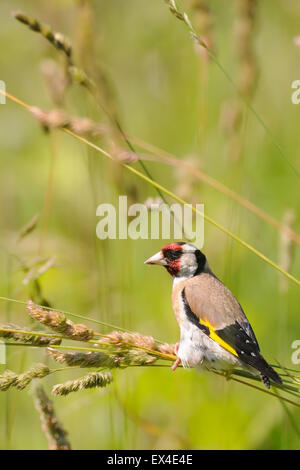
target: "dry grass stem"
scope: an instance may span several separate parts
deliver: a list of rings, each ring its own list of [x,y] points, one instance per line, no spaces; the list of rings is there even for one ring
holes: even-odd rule
[[[0,337],[7,339],[11,339],[15,341],[33,345],[34,346],[58,345],[62,342],[60,338],[51,338],[44,336],[37,335],[33,332],[28,334],[24,333],[24,329],[18,325],[10,323],[11,324],[0,325]],[[18,330],[22,330],[19,333]]]
[[[191,6],[194,11],[195,23],[196,30],[200,33],[203,40],[209,49],[212,50],[214,49],[213,44],[212,31],[212,27],[214,23],[213,17],[210,9],[209,0],[189,0],[188,2]],[[196,49],[204,61],[210,61],[211,59],[206,49],[201,47]]]
[[[69,116],[63,111],[58,109],[54,110],[48,111],[43,110],[37,107],[30,107],[29,109],[32,115],[38,120],[45,130],[48,130],[56,128],[61,128],[65,127],[78,134],[87,136],[95,138],[99,137],[103,137],[109,131],[106,125],[97,123],[88,118],[74,118]]]
[[[254,35],[256,14],[256,0],[238,0],[237,5],[237,18],[235,32],[235,43],[237,48],[238,64],[238,69],[236,82],[239,95],[249,102],[255,90],[258,77],[258,68],[257,63],[253,49],[252,43]],[[231,160],[237,161],[241,158],[243,151],[243,145],[241,135],[241,130],[243,121],[244,107],[244,103],[240,100],[237,99],[225,104],[221,118],[221,122],[223,129],[229,134],[229,155]]]
[[[40,267],[34,266],[29,270],[28,271],[25,277],[22,282],[25,286],[26,285],[30,282],[36,280],[50,269],[55,266],[56,257],[54,256],[45,261]]]
[[[290,227],[279,222],[272,216],[250,201],[206,173],[193,165],[188,161],[177,158],[172,154],[155,146],[135,137],[131,137],[132,141],[141,148],[151,153],[152,155],[147,154],[149,158],[155,161],[162,161],[175,167],[182,171],[187,171],[195,178],[212,187],[219,192],[229,197],[267,223],[288,237],[296,243],[300,245],[300,236]]]
[[[56,348],[69,348],[75,351],[65,353],[53,348],[47,348],[49,356],[57,362],[67,366],[62,369],[55,369],[51,370],[43,364],[35,364],[27,371],[19,375],[7,369],[0,377],[0,391],[6,391],[11,387],[15,387],[20,390],[24,389],[34,378],[41,378],[58,371],[76,367],[101,369],[81,378],[57,385],[53,389],[53,394],[63,395],[87,388],[102,387],[111,382],[112,377],[109,371],[102,371],[106,369],[123,368],[133,366],[152,366],[160,359],[171,361],[176,359],[174,345],[157,343],[153,337],[136,333],[124,332],[116,330],[107,335],[90,330],[92,333],[93,339],[88,339],[91,335],[86,334],[87,329],[86,325],[73,325],[63,313],[44,309],[35,305],[30,300],[28,310],[31,316],[45,325],[63,334],[65,339],[75,339],[91,343],[91,347],[56,346]],[[291,374],[287,378],[285,369],[281,368],[283,372],[283,385],[277,388],[298,398],[300,394],[296,376]],[[277,395],[260,388],[239,380],[235,377],[240,375],[254,381],[259,379],[241,370],[233,370],[231,379],[265,392],[273,396]],[[79,327],[86,333],[82,336],[73,331]],[[281,399],[296,406],[300,405],[281,396]],[[228,375],[217,371],[211,371],[228,379]],[[34,332],[22,331],[19,334],[34,335]],[[19,333],[16,329],[8,330],[7,333]],[[35,332],[38,337],[44,334]],[[101,342],[94,338],[101,337]],[[72,333],[69,337],[70,329]]]
[[[31,233],[36,227],[39,220],[39,214],[35,214],[31,220],[20,230],[18,237],[18,241],[19,241]]]
[[[300,285],[300,281],[293,275],[285,271],[277,264],[251,245],[229,230],[224,227],[206,214],[199,211],[193,205],[191,208],[193,212],[201,216],[206,221],[247,249],[282,274],[298,285]],[[181,204],[188,204],[184,199],[180,198],[174,193],[155,181],[150,177],[142,173],[135,168],[127,164],[121,163],[123,167],[149,184],[159,190],[160,194],[164,194],[169,196]],[[78,135],[66,128],[62,128],[63,131],[85,144],[90,148],[93,148],[110,159],[113,157],[106,151],[95,144],[94,144],[85,138]],[[11,100],[29,110],[29,105],[28,105],[5,91],[5,92],[0,89],[0,94],[4,95]]]
[[[40,416],[41,423],[43,431],[46,437],[48,444],[49,450],[71,450],[71,445],[67,437],[68,433],[67,433],[58,419],[55,412],[52,401],[48,397],[43,388],[41,384],[38,384],[33,387],[32,392],[33,397],[35,406]]]

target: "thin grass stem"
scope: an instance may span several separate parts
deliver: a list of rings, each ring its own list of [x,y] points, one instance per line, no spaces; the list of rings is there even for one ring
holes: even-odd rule
[[[298,170],[287,157],[283,148],[276,138],[271,130],[264,120],[249,101],[240,93],[234,81],[223,65],[221,63],[215,54],[207,45],[197,34],[187,14],[178,10],[175,0],[164,0],[168,5],[170,10],[176,18],[182,21],[187,27],[191,35],[192,39],[205,49],[211,58],[227,79],[231,84],[237,94],[254,116],[261,125],[265,131],[269,136],[274,144],[277,148],[282,159],[287,163],[290,168],[299,179],[300,173]]]
[[[191,206],[191,210],[196,214],[204,218],[208,222],[213,225],[228,236],[260,258],[283,275],[296,284],[300,286],[300,280],[284,270],[277,264],[251,245],[221,225],[209,216],[199,211],[195,207]],[[140,172],[138,170],[127,164],[120,162],[119,163],[129,171],[153,186],[161,190],[162,192],[183,205],[188,205],[189,203],[161,185]],[[110,153],[83,137],[78,135],[66,128],[62,127],[61,130],[66,133],[101,153],[111,160],[114,160]],[[28,109],[31,107],[17,99],[5,91],[0,90],[0,94],[6,95],[6,97]]]

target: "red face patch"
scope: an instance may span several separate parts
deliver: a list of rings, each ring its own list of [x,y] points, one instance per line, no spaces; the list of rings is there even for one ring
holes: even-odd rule
[[[173,276],[175,276],[180,272],[181,256],[183,252],[183,249],[181,244],[175,242],[166,245],[161,250],[167,263],[166,267],[169,273]]]
[[[182,252],[183,251],[182,247],[183,246],[178,243],[175,242],[168,244],[163,247],[162,250],[163,254],[166,250],[173,250],[178,251],[178,250]]]
[[[178,274],[180,270],[180,267],[181,259],[179,258],[173,261],[169,261],[169,264],[167,268],[168,272],[173,276],[174,276]]]

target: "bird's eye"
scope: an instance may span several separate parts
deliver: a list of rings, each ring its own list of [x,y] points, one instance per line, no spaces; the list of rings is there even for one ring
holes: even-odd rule
[[[168,249],[164,251],[164,255],[167,260],[172,261],[176,260],[181,257],[182,253],[181,251],[177,250]]]

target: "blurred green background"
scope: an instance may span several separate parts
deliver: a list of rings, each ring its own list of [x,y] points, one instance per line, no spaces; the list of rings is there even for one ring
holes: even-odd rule
[[[13,19],[10,10],[23,10],[67,35],[72,41],[76,62],[95,77],[108,107],[115,110],[126,132],[188,161],[250,200],[281,222],[288,209],[299,209],[299,178],[282,157],[263,128],[237,97],[235,91],[218,68],[197,50],[184,25],[170,14],[163,0],[104,0],[90,1],[2,0],[0,4],[0,79],[6,82],[7,91],[28,103],[46,109],[58,108],[51,98],[42,71],[46,59],[54,60],[63,69],[62,56],[46,40]],[[47,135],[27,111],[7,100],[7,105],[0,105],[0,149],[1,153],[0,194],[0,295],[26,301],[34,292],[34,282],[24,285],[20,259],[29,264],[39,257],[56,257],[56,265],[39,278],[43,296],[53,307],[95,318],[172,343],[178,341],[179,333],[170,302],[171,280],[164,270],[143,265],[144,260],[160,249],[166,240],[97,240],[96,235],[96,207],[103,202],[116,203],[119,194],[128,194],[134,203],[158,196],[155,189],[59,131]],[[53,399],[58,415],[67,430],[74,449],[299,449],[299,438],[278,400],[244,386],[207,374],[199,376],[193,371],[179,369],[174,373],[167,368],[143,367],[114,372],[115,383],[105,390],[85,391]],[[249,36],[249,50],[241,51],[239,35],[248,24],[241,14],[244,1],[208,0],[209,13],[200,15],[196,1],[179,1],[200,32],[207,32],[218,58],[238,84],[245,59],[246,75],[254,72],[256,84],[248,96],[284,149],[289,161],[299,170],[299,123],[300,107],[291,103],[292,82],[300,78],[300,51],[293,42],[300,31],[300,3],[295,0],[262,1],[254,5],[253,31]],[[283,287],[278,272],[206,222],[204,251],[213,270],[237,296],[256,332],[263,354],[272,364],[277,360],[291,368],[292,341],[300,338],[299,313],[299,288],[291,282]],[[156,181],[191,201],[205,204],[205,212],[277,263],[281,259],[279,235],[275,229],[227,197],[183,171],[155,162],[146,163]],[[44,449],[47,445],[30,394],[14,390],[0,395],[0,449]],[[83,88],[72,84],[67,91],[63,107],[72,116],[86,116],[108,124],[107,118]],[[42,350],[11,346],[7,354],[7,368],[20,372],[46,358]],[[1,301],[0,321],[30,325],[24,306]],[[20,242],[16,242],[20,229],[37,213],[41,214],[38,228]],[[52,385],[70,379],[71,373],[63,372],[42,380],[49,393]],[[296,277],[300,272],[299,250],[294,250],[289,268]],[[230,119],[235,109],[241,109],[241,123],[230,127]],[[300,413],[294,406],[290,411],[299,428]],[[99,144],[110,147],[111,143],[99,140]],[[299,232],[299,223],[296,219],[294,229]]]

